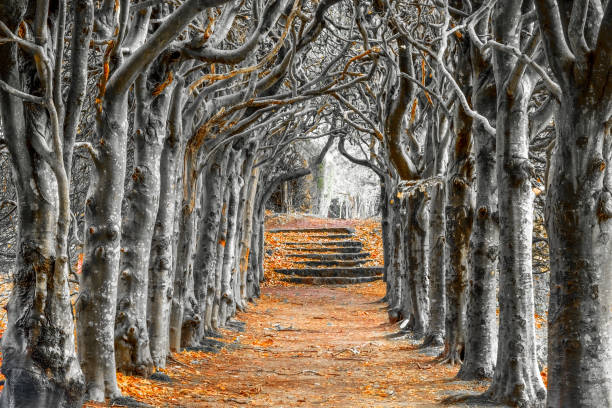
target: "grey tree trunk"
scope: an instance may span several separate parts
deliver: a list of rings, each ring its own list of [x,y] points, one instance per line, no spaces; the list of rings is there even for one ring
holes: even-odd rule
[[[237,243],[238,211],[240,196],[240,179],[239,172],[242,165],[242,156],[241,152],[237,152],[234,159],[230,164],[231,167],[228,181],[229,197],[227,212],[227,230],[221,275],[221,302],[219,310],[219,325],[224,326],[229,318],[232,305],[234,302],[234,292],[232,286],[234,260],[236,241]]]
[[[107,94],[96,119],[97,151],[85,211],[85,246],[79,297],[75,306],[77,314],[77,333],[79,358],[86,379],[88,398],[97,401],[103,401],[106,396],[113,398],[121,395],[116,379],[116,368],[114,348],[114,327],[116,312],[117,288],[120,255],[121,225],[121,204],[124,193],[124,182],[126,161],[127,123],[127,94],[113,95]]]
[[[253,229],[253,216],[255,203],[255,199],[258,186],[259,174],[259,167],[254,169],[251,163],[251,170],[247,184],[248,188],[244,213],[243,230],[240,247],[241,247],[240,258],[240,298],[243,303],[242,307],[246,309],[246,302],[249,298],[248,287],[248,272],[250,255],[251,251],[250,250],[252,241]]]
[[[237,239],[239,240],[236,246],[236,251],[234,263],[235,272],[234,291],[234,306],[233,315],[237,309],[243,311],[246,309],[246,279],[248,263],[248,255],[252,231],[252,212],[256,190],[257,178],[257,172],[253,174],[253,166],[255,161],[258,144],[257,142],[245,147],[245,155],[242,168],[242,187],[240,193],[240,202],[238,213],[237,222],[239,222]]]
[[[147,319],[151,357],[156,367],[165,368],[169,346],[169,339],[170,307],[172,299],[173,283],[172,268],[174,264],[174,260],[172,251],[174,238],[174,221],[176,212],[177,176],[179,169],[183,138],[182,133],[181,109],[183,105],[183,82],[179,80],[173,91],[168,122],[168,135],[165,140],[160,163],[160,181],[159,204],[151,241],[151,250],[149,258],[149,277],[147,311]]]
[[[530,175],[534,171],[529,161],[528,103],[535,83],[525,72],[516,77],[516,57],[496,50],[493,60],[497,91],[496,145],[500,232],[499,260],[500,264],[499,293],[499,328],[497,361],[492,384],[486,393],[493,401],[526,407],[539,407],[544,405],[546,393],[537,364],[535,332],[532,268],[533,202],[535,196],[530,183]],[[494,11],[493,22],[495,36],[505,43],[520,47],[521,34],[517,27],[521,18],[521,5],[509,2],[497,3]]]
[[[408,223],[410,234],[410,244],[408,248],[408,257],[407,262],[409,282],[409,293],[412,305],[412,313],[414,321],[412,327],[414,339],[419,339],[423,338],[427,330],[429,322],[429,234],[429,198],[427,192],[421,187],[417,187],[414,191],[410,191],[406,199],[409,200],[409,218]]]
[[[385,283],[385,295],[381,301],[388,301],[391,289],[390,277],[391,257],[391,220],[390,218],[388,201],[386,198],[387,195],[386,190],[386,182],[382,181],[381,184],[381,190],[380,194],[381,200],[381,228],[383,249],[384,269],[384,274],[383,279]]]
[[[68,197],[58,193],[58,182],[51,168],[32,146],[35,137],[49,138],[50,130],[50,119],[43,107],[26,103],[0,91],[0,108],[4,133],[11,136],[6,139],[13,167],[13,178],[17,193],[18,222],[17,227],[17,258],[12,282],[16,289],[12,291],[6,306],[8,321],[7,327],[2,337],[2,373],[7,377],[0,399],[1,407],[32,407],[37,406],[80,407],[85,389],[84,379],[78,362],[74,345],[74,325],[68,285],[68,262],[66,248],[69,220],[63,220],[64,226],[60,225],[59,205],[69,206]],[[7,68],[0,68],[1,79],[7,83],[18,84],[17,66],[9,63]],[[0,55],[6,57],[5,61],[14,61],[16,57],[16,47],[11,46],[0,47]],[[64,200],[63,205],[57,200]]]
[[[212,329],[218,331],[224,322],[221,321],[222,293],[223,283],[222,278],[224,257],[228,231],[228,220],[229,204],[231,197],[231,185],[227,183],[235,155],[235,151],[232,149],[229,156],[229,160],[224,170],[223,181],[224,189],[222,203],[222,208],[217,237],[216,254],[217,261],[215,266],[214,285],[215,292],[213,306],[211,310],[212,315],[211,320]]]
[[[536,354],[532,265],[533,202],[534,196],[529,179],[530,167],[528,156],[529,143],[527,130],[528,118],[527,106],[529,97],[531,86],[526,82],[515,95],[510,96],[504,91],[498,92],[497,133],[497,174],[499,193],[500,241],[499,318],[499,342],[496,367],[492,385],[486,393],[495,401],[511,402],[518,405],[539,407],[543,405],[546,394],[538,367]]]
[[[473,194],[472,190],[473,168],[473,158],[471,154],[472,136],[472,118],[466,114],[462,107],[458,105],[454,125],[456,136],[448,176],[446,190],[447,195],[446,218],[446,238],[448,262],[448,267],[446,275],[446,296],[445,353],[444,360],[451,364],[457,364],[461,362],[461,357],[464,347],[464,317],[466,302],[467,273],[469,252],[469,241],[472,229],[473,211]],[[465,39],[459,43],[460,48],[456,71],[457,80],[464,92],[469,91],[471,84],[470,78],[469,45]]]
[[[200,305],[205,305],[204,321],[200,331],[202,336],[212,335],[212,313],[215,297],[215,289],[216,285],[215,274],[217,262],[217,256],[218,234],[223,204],[223,197],[225,180],[223,174],[228,161],[231,146],[217,152],[211,159],[206,175],[206,202],[203,206],[204,210],[200,232],[199,247],[196,259],[196,273],[195,278],[196,297]]]
[[[200,344],[199,327],[203,319],[201,304],[197,301],[195,291],[195,274],[194,269],[197,245],[198,227],[202,214],[201,204],[206,199],[200,199],[198,195],[206,195],[206,191],[203,188],[205,181],[201,175],[196,182],[197,194],[195,200],[195,207],[191,215],[187,229],[188,234],[183,235],[183,242],[186,247],[185,258],[185,263],[178,262],[177,266],[181,266],[184,270],[184,276],[182,284],[184,287],[184,295],[182,303],[182,319],[180,341],[181,347],[196,347]],[[182,256],[181,251],[178,256]]]
[[[118,370],[127,374],[149,376],[154,368],[150,350],[147,323],[147,305],[149,274],[149,263],[154,226],[158,212],[160,189],[160,162],[166,134],[166,127],[172,87],[168,86],[158,95],[151,98],[147,82],[153,79],[144,73],[136,82],[136,107],[134,127],[134,166],[129,189],[126,195],[127,205],[126,212],[123,217],[121,254],[115,332],[115,357]]]
[[[410,206],[412,204],[410,200],[403,197],[399,198],[400,194],[397,195],[400,205],[400,227],[402,239],[400,248],[402,260],[401,277],[401,310],[399,313],[399,318],[401,321],[400,327],[402,332],[408,332],[414,330],[414,308],[411,290],[411,280],[410,257],[413,250],[413,232],[410,226],[412,209]]]
[[[12,277],[13,289],[6,305],[7,326],[2,338],[2,372],[6,378],[0,401],[2,407],[54,406],[59,407],[80,407],[85,391],[85,383],[75,350],[74,319],[68,284],[69,263],[68,238],[70,223],[70,179],[72,155],[77,125],[80,119],[87,78],[87,51],[92,33],[93,1],[74,0],[71,11],[74,15],[70,57],[72,80],[67,90],[69,106],[66,110],[63,95],[64,32],[67,10],[65,1],[50,8],[44,2],[33,14],[32,3],[25,1],[0,2],[0,20],[5,28],[39,49],[32,53],[27,47],[6,41],[0,46],[2,90],[0,94],[0,113],[4,139],[11,161],[18,208],[15,270]],[[41,101],[22,99],[18,93],[33,96]]]
[[[565,4],[549,1],[535,1],[540,24],[549,28],[542,31],[548,62],[560,87],[559,106],[555,113],[556,145],[550,167],[546,211],[546,219],[550,250],[550,299],[548,319],[548,390],[547,407],[554,408],[572,406],[593,408],[612,405],[612,262],[612,142],[610,133],[612,97],[612,35],[612,2],[603,2],[604,8],[597,2]],[[563,19],[558,17],[564,11]]]
[[[392,222],[391,228],[392,240],[392,260],[389,279],[391,284],[391,290],[389,298],[389,320],[394,323],[409,316],[401,316],[403,297],[402,286],[403,282],[401,274],[405,274],[404,247],[404,239],[401,226],[401,218],[398,200],[395,198],[390,200],[390,210]]]
[[[263,245],[261,245],[263,238],[263,218],[264,214],[262,211],[261,197],[265,188],[262,178],[264,177],[264,173],[260,171],[257,191],[255,194],[255,200],[252,225],[253,230],[251,240],[249,259],[249,268],[247,274],[247,288],[248,298],[251,302],[260,295],[260,283],[263,278],[260,268],[260,258],[263,263],[263,254],[261,253]]]
[[[173,288],[172,269],[174,264],[173,260],[174,222],[175,218],[177,186],[176,179],[180,164],[179,159],[182,148],[181,111],[182,105],[183,85],[180,83],[174,88],[168,127],[168,135],[165,140],[160,163],[160,184],[159,203],[151,245],[148,275],[149,281],[148,290],[147,317],[150,351],[153,362],[156,367],[165,368],[169,347],[169,319]]]
[[[497,281],[499,234],[497,206],[497,188],[495,150],[495,138],[486,132],[481,124],[474,123],[473,136],[475,144],[476,194],[474,223],[470,243],[470,259],[468,281],[468,295],[466,315],[465,357],[457,378],[465,380],[479,380],[493,377],[497,348],[497,318],[496,314],[497,300]],[[490,64],[484,60],[475,47],[472,48],[473,82],[481,84],[473,93],[473,99],[476,110],[487,118],[493,124],[496,113],[496,89]],[[486,27],[489,21],[484,21]]]
[[[602,126],[605,121],[599,104],[583,105],[586,99],[577,92],[575,96],[570,94],[562,101],[555,121],[558,131],[557,143],[551,168],[550,188],[546,206],[551,262],[548,353],[549,407],[575,406],[586,407],[609,406],[612,402],[612,339],[612,241],[608,238],[612,233],[612,142]],[[588,147],[579,143],[588,138]]]
[[[445,251],[445,185],[441,183],[437,183],[432,187],[430,209],[429,261],[430,288],[429,293],[430,297],[429,302],[429,326],[422,347],[435,346],[442,346],[444,343],[446,306],[445,302],[446,296],[445,273],[446,262]]]
[[[193,266],[193,256],[197,227],[196,223],[197,217],[196,201],[200,190],[201,180],[190,168],[185,168],[183,191],[179,224],[179,233],[177,242],[176,259],[173,287],[173,294],[170,313],[169,346],[171,352],[179,352],[183,344],[183,328],[187,307],[187,316],[191,317],[191,313],[194,317],[198,310],[192,310],[191,300],[188,296],[189,286],[193,286],[192,274]],[[198,153],[191,151],[186,151],[185,155],[193,155]],[[183,159],[188,163],[190,159]],[[185,341],[191,341],[187,337]]]

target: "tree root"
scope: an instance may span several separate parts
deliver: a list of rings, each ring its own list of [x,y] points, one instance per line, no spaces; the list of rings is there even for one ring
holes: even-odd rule
[[[410,338],[410,337],[409,333],[400,330],[396,332],[385,335],[385,338],[392,340],[404,340]]]
[[[457,365],[462,364],[462,360],[461,355],[463,348],[463,346],[459,345],[454,347],[450,348],[445,347],[445,349],[438,358],[437,364],[442,364]]]
[[[467,394],[463,395],[449,396],[441,401],[443,405],[465,404],[486,405],[492,405],[499,406],[484,394],[476,395]]]
[[[418,348],[439,347],[444,345],[443,337],[441,334],[437,333],[431,333],[427,335],[426,336],[423,342]]]

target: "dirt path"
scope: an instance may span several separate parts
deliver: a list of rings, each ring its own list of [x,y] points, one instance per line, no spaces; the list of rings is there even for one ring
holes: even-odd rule
[[[377,302],[384,290],[382,281],[345,287],[299,286],[265,288],[259,303],[246,312],[238,315],[238,319],[247,323],[247,330],[243,333],[224,332],[228,346],[217,353],[192,352],[188,351],[176,354],[166,372],[175,382],[168,384],[155,381],[121,376],[120,381],[124,392],[154,406],[183,407],[227,407],[242,406],[265,407],[425,407],[443,406],[439,402],[450,392],[476,388],[475,384],[453,381],[456,369],[445,366],[432,366],[433,357],[423,354],[406,340],[390,340],[384,337],[395,329],[388,324],[385,313]]]

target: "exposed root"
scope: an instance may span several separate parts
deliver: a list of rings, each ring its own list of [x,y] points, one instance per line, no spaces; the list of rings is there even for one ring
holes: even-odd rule
[[[458,373],[456,378],[465,381],[475,381],[489,380],[493,378],[494,372],[494,367],[487,368],[480,366],[476,367],[468,362],[465,362]]]
[[[204,333],[204,337],[217,338],[223,338],[224,336],[220,333],[213,329],[207,329]]]
[[[385,335],[385,338],[392,340],[400,340],[409,339],[410,337],[409,333],[402,331],[399,331]]]
[[[466,394],[464,395],[449,396],[441,401],[444,405],[465,404],[490,405],[499,406],[496,404],[484,394],[478,395],[474,395]]]
[[[442,364],[457,365],[462,364],[462,357],[463,345],[455,345],[457,346],[450,348],[446,346],[444,351],[438,358],[438,364]]]
[[[427,335],[426,336],[423,342],[419,347],[420,348],[436,347],[440,347],[444,345],[444,341],[442,335],[438,333],[431,333]]]

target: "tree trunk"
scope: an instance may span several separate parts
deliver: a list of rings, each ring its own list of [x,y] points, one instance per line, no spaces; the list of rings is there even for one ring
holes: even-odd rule
[[[228,183],[229,195],[227,221],[227,230],[224,254],[223,259],[221,277],[221,302],[219,312],[219,325],[224,326],[229,318],[232,303],[234,302],[234,294],[232,286],[232,275],[237,237],[237,228],[238,224],[237,220],[239,203],[240,187],[240,183],[239,170],[242,165],[241,153],[237,152],[233,161],[230,162],[231,168]]]
[[[229,177],[230,166],[233,166],[235,157],[235,151],[231,150],[229,160],[224,170],[224,190],[223,195],[221,216],[219,225],[217,243],[216,247],[217,252],[216,257],[217,260],[215,268],[214,285],[215,290],[213,307],[211,311],[212,315],[211,319],[211,323],[213,330],[218,331],[224,322],[221,322],[222,293],[223,283],[222,278],[224,257],[228,231],[228,217],[229,205],[231,194],[231,186],[227,181]]]
[[[419,339],[425,335],[428,325],[429,299],[428,295],[429,287],[429,261],[428,257],[429,251],[429,198],[424,190],[420,186],[413,191],[409,192],[407,199],[409,203],[408,223],[410,236],[410,244],[408,248],[408,256],[407,263],[409,282],[409,293],[412,305],[412,314],[414,321],[412,328],[414,338]]]
[[[262,225],[263,221],[261,217],[263,217],[261,206],[261,196],[265,188],[262,179],[265,175],[259,169],[259,174],[257,188],[254,201],[255,201],[253,214],[252,227],[253,230],[251,240],[249,259],[249,268],[247,272],[247,290],[248,298],[251,302],[260,295],[260,265],[259,263],[262,258],[261,250],[262,246],[260,244],[263,239],[262,231],[263,232]]]
[[[428,330],[423,343],[422,347],[433,346],[440,346],[444,344],[446,307],[445,300],[446,296],[445,271],[446,264],[445,259],[445,216],[444,212],[445,206],[445,187],[443,183],[438,183],[433,186],[432,197],[430,207],[430,231],[429,274],[430,277],[429,322]]]
[[[166,87],[162,93],[151,101],[146,85],[147,75],[143,74],[137,81],[134,145],[134,165],[130,190],[126,193],[127,207],[123,217],[122,234],[122,242],[115,331],[115,354],[117,369],[125,374],[149,376],[154,368],[150,350],[147,323],[148,270],[154,226],[158,210],[160,191],[160,163],[164,141],[166,137],[166,124],[172,87]]]
[[[153,232],[149,263],[149,275],[147,315],[150,351],[153,362],[156,367],[164,368],[169,347],[169,318],[173,287],[172,270],[174,264],[173,259],[174,222],[175,218],[177,185],[176,180],[179,169],[179,158],[182,150],[181,121],[180,111],[182,107],[181,98],[183,91],[182,84],[178,84],[174,90],[169,121],[169,134],[165,140],[161,158],[160,174],[161,178],[158,210]]]
[[[238,205],[236,217],[236,227],[234,249],[232,257],[231,273],[232,277],[232,303],[228,315],[228,319],[236,315],[237,310],[242,309],[243,305],[240,295],[240,286],[241,282],[240,271],[240,259],[244,219],[243,218],[246,202],[246,197],[248,193],[248,187],[245,183],[245,179],[251,174],[249,169],[249,175],[245,174],[249,165],[246,161],[248,148],[243,147],[241,151],[241,164],[238,168],[237,174],[239,187],[237,196],[238,198]],[[249,160],[253,157],[250,155]]]
[[[49,117],[42,107],[28,104],[0,91],[0,108],[4,134],[10,136],[6,140],[13,167],[13,178],[17,193],[18,208],[17,241],[17,256],[13,279],[14,286],[6,306],[8,322],[2,338],[2,372],[7,379],[0,400],[1,407],[81,407],[85,387],[83,375],[79,366],[74,345],[74,325],[68,285],[68,269],[66,248],[69,220],[61,220],[62,214],[58,210],[58,200],[64,200],[63,206],[69,206],[68,197],[58,193],[58,180],[49,166],[32,147],[34,134],[47,138],[50,133]],[[8,63],[0,72],[2,80],[19,88],[17,64]],[[16,46],[6,45],[0,48],[5,62],[16,61],[17,57]]]
[[[390,209],[392,222],[391,226],[392,242],[392,263],[390,271],[391,273],[390,279],[391,285],[391,290],[389,300],[389,320],[394,323],[409,316],[401,316],[403,300],[402,297],[404,294],[402,290],[403,281],[402,276],[405,272],[405,261],[403,252],[404,242],[401,225],[401,218],[398,200],[394,197],[390,202]]]
[[[217,253],[218,237],[222,210],[225,179],[223,175],[228,160],[231,147],[227,147],[217,152],[211,159],[206,176],[206,203],[203,204],[204,210],[201,227],[198,254],[196,258],[196,273],[195,277],[196,297],[200,305],[204,305],[205,312],[203,326],[200,333],[204,336],[212,335],[212,313],[215,297],[215,271],[218,260],[216,257]]]
[[[256,191],[256,174],[252,173],[257,151],[258,143],[254,143],[246,147],[245,155],[242,168],[242,187],[240,193],[240,202],[238,213],[239,233],[237,237],[240,240],[236,246],[236,251],[234,265],[236,278],[234,288],[234,315],[237,309],[242,311],[246,309],[246,278],[248,262],[248,250],[251,240],[252,226],[252,208]]]
[[[517,57],[500,51],[494,51],[493,62],[497,91],[496,146],[499,221],[500,229],[499,261],[500,265],[499,292],[499,327],[497,359],[493,381],[486,395],[494,401],[522,407],[542,407],[547,394],[538,369],[536,350],[532,265],[533,201],[535,196],[530,181],[533,168],[529,160],[528,105],[535,83],[528,72],[517,71]],[[520,47],[522,34],[516,27],[522,17],[521,4],[506,2],[496,4],[493,16],[494,21],[493,28],[495,36],[502,42]]]
[[[115,95],[107,94],[96,119],[96,128],[98,156],[94,161],[85,214],[85,246],[79,297],[76,304],[79,359],[86,379],[89,400],[103,401],[105,397],[113,398],[121,395],[116,379],[116,370],[114,346],[114,326],[116,313],[117,285],[120,255],[121,225],[121,205],[124,193],[124,184],[126,160],[127,124],[127,94]]]
[[[204,181],[201,174],[196,183],[196,189],[195,207],[191,215],[184,239],[183,252],[179,252],[179,256],[185,256],[185,262],[179,262],[178,265],[184,269],[184,276],[182,284],[184,287],[184,296],[182,302],[182,318],[180,340],[180,347],[196,347],[200,344],[199,329],[203,319],[202,308],[196,297],[195,288],[195,275],[194,268],[198,234],[199,232],[197,228],[202,217],[202,204],[206,199],[200,199],[199,194],[205,196],[207,192],[203,191]]]
[[[248,283],[247,283],[250,254],[253,232],[253,217],[256,193],[258,187],[259,173],[259,168],[253,169],[251,164],[251,171],[248,183],[247,182],[248,190],[244,215],[243,232],[241,238],[240,269],[240,297],[243,302],[249,299],[249,294],[247,288]],[[245,303],[242,307],[246,307]]]
[[[611,57],[612,53],[612,2],[574,3],[570,6],[558,1],[552,2],[537,0],[535,4],[540,26],[548,28],[541,31],[548,62],[559,86],[559,105],[555,112],[556,143],[549,170],[547,199],[545,211],[550,253],[550,301],[548,315],[548,390],[547,407],[554,408],[572,406],[593,408],[612,405],[612,265],[612,143],[611,135],[612,77]]]
[[[495,138],[491,135],[479,124],[474,124],[473,130],[475,145],[476,189],[475,216],[470,244],[471,258],[468,282],[468,298],[466,314],[465,355],[463,364],[457,377],[464,380],[480,380],[493,377],[497,349],[497,318],[496,314],[497,300],[497,282],[499,231],[497,215],[497,188],[495,150]],[[482,84],[473,94],[475,108],[491,122],[494,122],[496,111],[496,90],[493,75],[489,64],[473,49],[472,58],[474,69],[473,78],[474,82]]]
[[[473,159],[471,155],[472,135],[472,118],[466,114],[462,107],[458,105],[454,125],[456,136],[452,158],[449,169],[446,190],[447,195],[446,220],[446,237],[448,261],[448,267],[446,275],[446,289],[445,360],[451,364],[457,364],[461,362],[461,357],[464,347],[464,318],[466,302],[466,287],[469,250],[469,241],[472,229],[473,211],[473,195],[472,191],[473,165]],[[458,82],[467,95],[471,86],[470,75],[469,49],[466,38],[460,42],[459,58],[456,71]]]
[[[527,108],[531,86],[524,84],[516,95],[509,95],[502,89],[498,93],[497,132],[497,176],[499,193],[500,243],[499,317],[499,344],[495,374],[490,389],[486,392],[494,401],[507,402],[521,406],[538,407],[543,405],[546,394],[537,364],[535,332],[532,267],[533,202],[534,196],[529,179],[531,169],[528,157],[529,144],[527,127],[528,121]]]
[[[381,202],[380,206],[381,210],[381,228],[383,249],[384,269],[383,281],[385,282],[385,295],[382,301],[388,301],[391,289],[390,277],[391,255],[392,250],[391,247],[391,221],[389,213],[389,206],[388,201],[386,198],[386,183],[381,180],[381,189],[380,196]]]
[[[169,347],[171,352],[179,352],[182,345],[182,337],[186,305],[189,312],[193,312],[195,317],[196,311],[191,310],[191,301],[188,297],[188,287],[194,284],[190,277],[193,266],[193,249],[196,236],[196,212],[195,203],[198,197],[201,177],[196,180],[197,175],[190,168],[186,167],[183,181],[184,187],[180,216],[176,256],[176,262],[173,286],[173,295],[170,314]],[[198,154],[191,151],[184,154]],[[185,158],[185,163],[191,160]]]
[[[557,143],[550,171],[551,178],[546,207],[551,261],[548,352],[548,407],[554,408],[567,406],[594,407],[610,406],[612,402],[612,339],[612,239],[612,147],[609,125],[606,131],[605,103],[597,103],[598,98],[590,99],[588,90],[597,91],[586,87],[563,96],[556,119]]]

